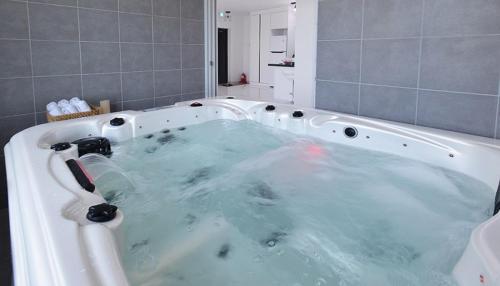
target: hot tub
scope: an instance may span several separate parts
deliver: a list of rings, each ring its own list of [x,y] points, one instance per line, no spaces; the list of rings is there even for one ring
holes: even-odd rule
[[[41,125],[27,129],[15,135],[5,147],[13,260],[15,285],[133,285],[124,265],[124,253],[126,249],[124,223],[129,218],[118,208],[101,210],[101,214],[113,214],[107,219],[89,220],[89,207],[107,204],[98,186],[95,190],[87,172],[79,160],[79,150],[75,144],[50,147],[57,143],[70,142],[83,138],[99,136],[107,138],[114,144],[120,144],[134,138],[150,138],[162,131],[183,128],[223,120],[234,122],[249,121],[264,125],[269,130],[283,130],[290,134],[345,146],[354,154],[359,150],[422,162],[458,174],[465,174],[490,192],[487,196],[492,198],[484,208],[488,212],[472,231],[463,233],[466,245],[451,272],[458,285],[500,285],[500,215],[492,215],[495,204],[494,199],[500,180],[500,146],[495,140],[432,129],[310,109],[297,110],[295,106],[230,99],[213,99],[179,103],[172,107],[138,112],[128,111],[75,120]],[[169,257],[179,257],[204,243],[202,236],[214,234],[213,229],[201,227],[189,231],[194,239],[180,241]],[[291,237],[288,233],[276,231],[265,241],[257,239],[253,244],[264,248],[262,252],[270,257],[282,255],[284,251],[274,251],[275,244]],[[245,193],[259,197],[252,203],[260,209],[274,204],[275,194],[260,185],[256,194],[252,191]],[[306,162],[313,156],[320,156],[324,151],[322,144],[308,144],[298,146],[308,157],[297,157]],[[344,263],[353,257],[330,246],[327,254],[351,268],[354,264]],[[359,277],[354,277],[350,284],[344,280],[338,280],[340,285],[379,285],[381,280],[364,281]],[[215,256],[223,260],[233,255],[231,245],[223,243]],[[312,285],[332,285],[328,276],[305,281],[313,281]],[[292,170],[293,166],[282,169],[282,174],[299,178],[302,171]],[[364,249],[372,260],[377,261],[379,252]],[[141,285],[163,285],[164,281],[146,281]],[[412,252],[411,247],[393,247],[401,252]],[[179,286],[190,278],[176,275]],[[182,181],[190,186],[199,182],[194,178]],[[131,245],[139,248],[149,242],[144,240]],[[418,261],[420,253],[411,254],[406,256]],[[255,168],[256,162],[248,164],[239,169]],[[206,169],[199,169],[196,176],[205,176]],[[229,222],[223,221],[216,224],[223,229]],[[165,143],[172,138],[163,137],[158,142]],[[291,149],[283,149],[285,159]],[[196,216],[186,217],[192,223]],[[308,282],[300,282],[296,285],[309,285]],[[252,273],[253,277],[259,277],[261,273]],[[361,238],[376,241],[375,237]],[[356,202],[345,202],[355,207]],[[252,257],[254,262],[263,257]],[[296,236],[300,236],[300,230],[295,230]],[[401,263],[413,263],[404,259]],[[408,208],[409,213],[418,212]],[[236,154],[239,150],[228,150]],[[258,160],[266,160],[267,155]],[[386,241],[382,235],[380,242]],[[352,157],[353,162],[360,158]],[[256,142],[264,138],[255,138]],[[318,175],[318,180],[325,179]]]

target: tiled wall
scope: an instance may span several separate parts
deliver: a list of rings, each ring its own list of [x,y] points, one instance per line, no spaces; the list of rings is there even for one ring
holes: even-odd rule
[[[462,132],[489,137],[500,138],[500,126],[498,119],[500,68],[500,0],[320,0],[319,7],[316,104],[318,108]]]
[[[13,134],[27,127],[45,122],[45,106],[49,101],[78,96],[96,105],[101,99],[110,99],[114,110],[140,109],[171,104],[176,101],[204,97],[204,0],[51,0],[21,1],[0,0],[0,144],[1,150],[0,163],[0,205],[5,205],[5,178],[3,162],[3,146]]]

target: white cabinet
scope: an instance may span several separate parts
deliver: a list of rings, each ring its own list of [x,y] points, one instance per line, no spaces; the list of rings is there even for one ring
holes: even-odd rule
[[[281,8],[251,13],[250,17],[249,74],[249,78],[250,82],[274,85],[274,75],[273,68],[269,66],[270,63],[279,64],[286,57],[287,45],[288,9]]]
[[[249,59],[249,81],[253,83],[260,83],[260,64],[259,60],[260,56],[260,15],[256,14],[257,15],[251,15],[250,20],[250,41],[249,54],[250,52]]]
[[[270,43],[270,49],[268,50],[276,52],[278,51],[282,52],[287,50],[287,37],[283,35],[284,36],[271,36]]]
[[[260,38],[260,82],[266,84],[273,84],[274,80],[273,79],[274,77],[272,68],[268,66],[271,60],[269,49],[270,45],[271,32],[270,25],[271,18],[271,14],[261,14],[260,17],[261,21]]]
[[[274,79],[275,83],[274,88],[274,99],[288,103],[292,103],[294,95],[294,67],[274,67]]]
[[[288,12],[279,12],[275,13],[271,13],[270,16],[271,16],[270,23],[270,28],[273,29],[287,29],[288,25]]]
[[[283,64],[283,61],[286,57],[286,53],[284,52],[278,52],[280,53],[274,52],[269,52],[268,59],[268,64]]]

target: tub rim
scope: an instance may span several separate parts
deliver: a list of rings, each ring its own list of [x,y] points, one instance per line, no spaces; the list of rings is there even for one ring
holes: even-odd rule
[[[14,135],[4,149],[7,168],[7,174],[9,198],[9,204],[17,207],[9,208],[13,251],[14,277],[16,285],[43,285],[38,283],[44,280],[33,282],[29,275],[25,276],[19,274],[32,272],[27,259],[29,250],[27,238],[23,226],[27,219],[27,214],[21,211],[21,202],[25,209],[27,201],[21,201],[21,196],[25,196],[31,192],[17,175],[20,167],[16,166],[16,160],[27,159],[16,156],[17,149],[22,149],[14,143],[27,147],[27,136],[38,135],[39,138],[66,125],[73,127],[81,124],[94,125],[102,128],[106,121],[115,116],[123,116],[135,121],[140,115],[160,113],[166,110],[180,108],[188,109],[193,100],[177,104],[173,107],[157,109],[151,109],[144,112],[136,111],[126,111],[103,115],[91,118],[86,118],[31,127]],[[352,124],[364,124],[374,129],[388,133],[396,133],[401,136],[413,136],[417,138],[422,137],[449,147],[455,144],[464,146],[469,149],[479,147],[486,152],[500,153],[500,144],[498,140],[494,139],[424,127],[339,113],[305,108],[301,109],[305,114],[304,118],[296,119],[290,117],[290,111],[297,110],[294,106],[272,103],[285,113],[279,113],[283,121],[315,125],[319,126],[333,120],[338,123],[348,122]],[[488,245],[486,234],[491,233],[493,227],[500,228],[500,216],[498,215],[484,222],[474,230],[464,255],[455,268],[454,273],[455,277],[465,281],[461,274],[465,265],[470,261],[479,261],[483,265],[474,271],[479,272],[488,277],[488,281],[495,284],[483,284],[485,285],[500,285],[499,271],[500,267],[500,248],[494,248],[495,254],[491,255],[491,247],[482,247]],[[231,112],[242,113],[241,118],[257,119],[250,113],[270,103],[266,102],[246,101],[231,99],[207,99],[195,101],[203,103],[205,107],[216,106],[222,108],[229,108]],[[51,279],[52,285],[63,285],[68,282],[66,276],[58,272],[58,266],[53,263],[49,263],[44,266],[37,264],[37,268],[44,269],[48,274],[42,277]],[[85,275],[79,276],[94,276],[83,279],[77,283],[95,282],[99,283],[103,281],[92,269],[92,263],[85,260],[82,264]],[[109,231],[105,228],[93,231],[95,236],[109,237]],[[119,251],[115,244],[106,255],[117,258]],[[123,269],[118,269],[121,265],[115,265],[112,269],[124,276]],[[38,201],[31,199],[30,203],[35,210]],[[496,177],[496,186],[500,177],[499,171]],[[467,281],[478,281],[470,277],[478,275],[471,275]],[[123,277],[119,277],[117,281],[123,283]],[[81,248],[82,240],[77,240]],[[52,151],[44,150],[46,154]],[[134,135],[140,134],[136,131]]]

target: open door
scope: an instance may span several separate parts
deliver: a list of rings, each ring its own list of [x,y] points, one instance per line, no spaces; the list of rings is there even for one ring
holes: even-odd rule
[[[218,84],[223,85],[228,83],[228,29],[222,28],[218,28]]]

